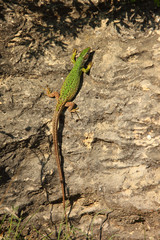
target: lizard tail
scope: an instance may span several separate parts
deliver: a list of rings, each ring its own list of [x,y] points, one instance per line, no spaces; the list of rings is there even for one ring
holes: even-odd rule
[[[58,127],[59,117],[62,110],[63,106],[58,110],[60,111],[55,111],[53,117],[53,127],[52,125],[53,129],[52,131],[53,136],[53,140],[55,155],[58,168],[59,175],[62,191],[63,203],[63,207],[65,211],[65,194],[64,179],[61,166],[61,162],[59,153],[58,138],[58,133],[57,135]]]

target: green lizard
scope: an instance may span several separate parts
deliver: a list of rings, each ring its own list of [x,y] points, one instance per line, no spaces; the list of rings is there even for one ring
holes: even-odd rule
[[[58,127],[59,117],[64,107],[68,107],[69,112],[76,112],[78,108],[74,108],[75,103],[74,102],[70,102],[72,99],[76,94],[79,87],[81,74],[83,72],[87,73],[90,69],[92,65],[92,61],[88,64],[87,68],[84,68],[85,59],[86,60],[87,60],[89,56],[90,48],[88,47],[82,51],[76,61],[75,58],[78,50],[74,49],[71,59],[74,65],[72,69],[66,78],[62,86],[60,92],[60,96],[58,92],[52,92],[52,94],[48,88],[47,91],[47,96],[51,97],[55,97],[57,101],[57,104],[54,113],[52,122],[53,126],[53,131],[52,129],[54,147],[57,165],[59,174],[62,191],[63,203],[63,207],[65,211],[65,189],[63,176],[61,166],[60,156],[59,154],[58,139],[57,135]]]

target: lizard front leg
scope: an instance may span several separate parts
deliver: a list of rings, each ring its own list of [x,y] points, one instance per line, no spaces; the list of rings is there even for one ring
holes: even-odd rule
[[[75,56],[76,58],[77,50],[75,49],[73,49],[73,52],[71,57],[71,61],[74,65],[76,63]]]
[[[81,68],[82,72],[86,73],[89,72],[89,71],[91,68],[93,64],[91,61],[87,66],[87,68],[82,68],[82,70]]]

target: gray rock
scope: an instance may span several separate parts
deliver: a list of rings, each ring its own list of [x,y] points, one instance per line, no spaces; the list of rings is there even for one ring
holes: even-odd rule
[[[112,24],[106,25],[107,20],[103,20],[101,27],[92,28],[88,26],[79,35],[77,39],[73,41],[72,37],[63,38],[68,46],[66,51],[51,43],[38,58],[28,58],[25,46],[15,43],[22,30],[18,31],[14,37],[14,41],[9,41],[7,48],[9,52],[7,66],[4,60],[2,65],[7,74],[2,76],[0,94],[1,109],[0,118],[0,151],[1,159],[0,163],[1,201],[0,213],[14,214],[18,216],[22,210],[27,216],[26,221],[31,217],[29,224],[34,223],[36,227],[42,226],[48,232],[53,231],[52,225],[62,220],[63,214],[61,188],[52,144],[51,127],[51,122],[56,100],[45,96],[43,88],[49,87],[54,90],[60,90],[62,83],[72,67],[70,60],[72,49],[76,47],[79,51],[87,46],[91,46],[94,52],[93,59],[93,66],[89,75],[83,75],[83,83],[74,101],[78,105],[80,119],[75,115],[71,116],[67,110],[60,120],[60,129],[59,133],[66,187],[66,194],[70,201],[67,200],[69,216],[84,233],[93,234],[98,238],[101,229],[103,237],[118,234],[115,239],[144,239],[144,228],[148,238],[156,239],[160,236],[159,227],[160,189],[159,185],[160,177],[160,83],[160,69],[159,65],[160,55],[160,30],[138,31],[134,25],[128,29],[122,28],[120,35]]]

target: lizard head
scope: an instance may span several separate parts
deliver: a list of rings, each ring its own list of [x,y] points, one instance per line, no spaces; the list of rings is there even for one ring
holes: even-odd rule
[[[92,48],[88,47],[86,48],[81,52],[79,57],[81,57],[85,60],[87,60],[89,56],[89,53],[91,49]]]

